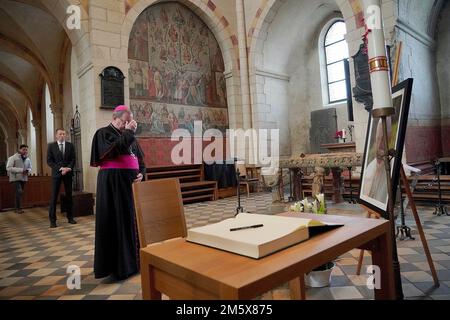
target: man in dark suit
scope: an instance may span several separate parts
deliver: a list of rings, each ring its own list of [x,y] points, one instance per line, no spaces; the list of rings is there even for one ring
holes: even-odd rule
[[[56,142],[48,144],[47,163],[52,168],[52,193],[50,206],[49,210],[50,228],[57,228],[56,221],[57,220],[56,213],[56,205],[61,184],[62,182],[64,184],[66,200],[67,202],[67,217],[69,225],[78,223],[73,219],[72,204],[72,182],[73,170],[75,163],[75,149],[73,145],[65,140],[66,136],[66,133],[64,129],[56,129]]]

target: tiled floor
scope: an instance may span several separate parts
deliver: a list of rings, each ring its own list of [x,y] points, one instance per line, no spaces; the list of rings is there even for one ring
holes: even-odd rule
[[[47,208],[34,208],[21,215],[10,212],[0,213],[0,299],[76,299],[109,299],[114,300],[141,299],[139,274],[123,282],[115,283],[107,280],[96,280],[93,276],[94,217],[78,218],[79,225],[69,225],[60,217],[58,229],[48,229]],[[432,208],[421,207],[420,212],[425,231],[441,283],[440,288],[434,288],[422,246],[415,231],[416,240],[399,241],[399,259],[401,264],[404,294],[409,299],[450,299],[450,217],[433,217]],[[355,276],[359,251],[354,250],[337,259],[330,288],[307,289],[307,299],[373,299],[373,292],[366,287],[367,275]],[[233,216],[236,206],[236,197],[215,202],[191,205],[186,207],[186,215],[188,227],[205,225]],[[285,211],[287,204],[272,204],[270,194],[258,194],[244,199],[244,208],[250,212],[273,214]],[[66,285],[68,277],[67,270],[68,265],[75,265],[81,268],[81,290],[69,290]],[[329,207],[329,214],[341,214],[362,215],[360,206],[346,204]],[[287,284],[262,296],[261,299],[289,299],[289,291]],[[407,225],[414,226],[413,220],[408,212]],[[366,255],[365,262],[370,264],[370,256]]]

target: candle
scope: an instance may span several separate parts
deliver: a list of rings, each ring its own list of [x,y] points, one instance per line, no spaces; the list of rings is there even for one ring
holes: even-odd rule
[[[384,108],[391,108],[392,106],[391,88],[389,72],[389,66],[386,53],[386,47],[383,26],[380,0],[362,0],[363,4],[366,27],[370,30],[367,36],[367,41],[369,61],[369,66],[373,97],[373,109]]]
[[[342,139],[346,139],[346,131],[344,128],[342,131]]]

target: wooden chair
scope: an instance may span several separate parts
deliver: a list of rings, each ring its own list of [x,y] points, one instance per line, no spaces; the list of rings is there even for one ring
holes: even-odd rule
[[[258,178],[249,178],[247,174],[247,169],[245,165],[246,164],[237,164],[237,169],[239,170],[240,176],[240,186],[242,186],[242,185],[246,187],[247,197],[250,195],[250,185],[254,185],[259,186],[260,182],[260,179]]]
[[[187,231],[183,205],[179,180],[175,178],[173,179],[166,179],[156,180],[133,184],[134,203],[136,212],[139,238],[141,248],[145,248],[149,245],[177,238],[183,238],[187,236]]]
[[[187,236],[187,231],[181,193],[180,184],[178,179],[162,179],[133,184],[134,202],[137,220],[139,238],[141,249],[151,245],[156,245],[162,242],[173,239]],[[291,298],[305,300],[305,289],[304,276],[290,281]]]

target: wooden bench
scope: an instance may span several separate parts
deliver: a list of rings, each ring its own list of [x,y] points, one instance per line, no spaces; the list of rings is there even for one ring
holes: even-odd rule
[[[437,176],[433,175],[423,175],[418,177],[410,177],[409,179],[411,183],[416,180],[417,180],[416,186],[414,190],[413,196],[415,200],[419,201],[435,203],[437,202],[439,198],[438,191],[439,189],[437,180]],[[442,200],[447,203],[450,202],[450,176],[446,175],[440,177],[441,182]]]
[[[203,165],[179,165],[177,166],[154,166],[147,168],[147,180],[151,180],[173,178],[178,178],[180,182],[181,191],[184,205],[186,204],[204,201],[214,201],[218,199],[218,185],[216,181],[204,181],[204,176]]]

